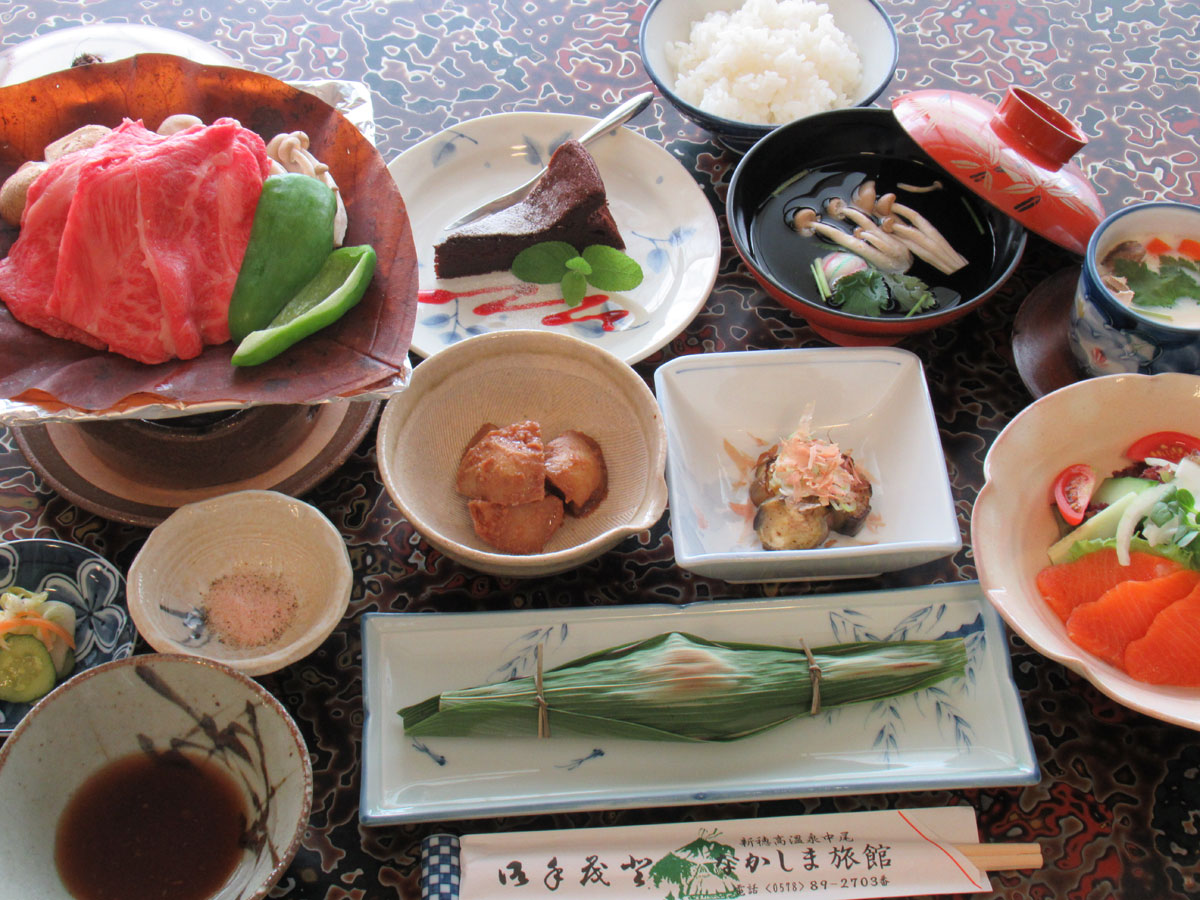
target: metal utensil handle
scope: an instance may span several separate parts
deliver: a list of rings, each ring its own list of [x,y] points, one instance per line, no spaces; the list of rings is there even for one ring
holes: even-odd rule
[[[619,106],[603,119],[587,131],[578,139],[580,143],[585,145],[599,136],[624,123],[645,109],[653,99],[654,93],[648,91],[637,95]]]

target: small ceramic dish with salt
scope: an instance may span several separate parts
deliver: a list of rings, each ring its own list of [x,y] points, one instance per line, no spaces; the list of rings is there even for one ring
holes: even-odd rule
[[[153,531],[131,566],[127,581],[128,608],[139,633],[157,651],[196,655],[220,661],[252,676],[278,671],[310,654],[328,637],[346,612],[352,588],[352,571],[344,541],[332,523],[315,507],[278,492],[251,490],[227,494],[181,507]]]

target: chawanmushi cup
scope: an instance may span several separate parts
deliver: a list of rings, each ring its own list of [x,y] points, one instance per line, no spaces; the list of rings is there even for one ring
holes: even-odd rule
[[[1112,249],[1124,241],[1145,240],[1156,235],[1175,235],[1200,239],[1200,208],[1181,203],[1164,201],[1134,204],[1110,215],[1097,227],[1089,242],[1069,319],[1068,336],[1072,352],[1083,373],[1090,377],[1126,373],[1200,372],[1200,318],[1193,327],[1167,324],[1135,310],[1120,301],[1102,281],[1099,264]]]

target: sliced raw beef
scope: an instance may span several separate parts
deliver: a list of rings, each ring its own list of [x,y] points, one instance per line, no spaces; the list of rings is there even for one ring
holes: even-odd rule
[[[227,310],[248,238],[255,208],[269,165],[262,140],[229,118],[207,126],[196,126],[164,138],[128,120],[90,149],[62,157],[32,185],[19,238],[0,267],[0,294],[16,318],[49,333],[102,347],[146,363],[193,358],[207,345],[228,341]]]

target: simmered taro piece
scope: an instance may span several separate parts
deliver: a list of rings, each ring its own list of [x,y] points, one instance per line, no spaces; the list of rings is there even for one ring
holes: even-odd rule
[[[537,422],[525,421],[499,428],[487,423],[477,432],[461,458],[456,481],[456,490],[465,496],[502,504],[518,504],[541,500],[545,495],[545,459],[540,427]]]
[[[563,522],[563,504],[561,499],[553,495],[548,495],[538,501],[511,505],[475,500],[469,501],[469,509],[474,527],[480,538],[503,553],[520,554],[538,554]]]
[[[546,477],[552,488],[562,496],[571,515],[582,517],[591,513],[607,494],[608,485],[607,470],[603,454],[597,442],[585,433],[569,430],[546,444]]]
[[[757,258],[770,275],[794,293],[854,315],[904,317],[940,311],[976,296],[988,288],[995,259],[995,238],[977,200],[946,175],[916,161],[864,155],[850,160],[821,164],[792,175],[757,210],[750,224],[750,236]]]

